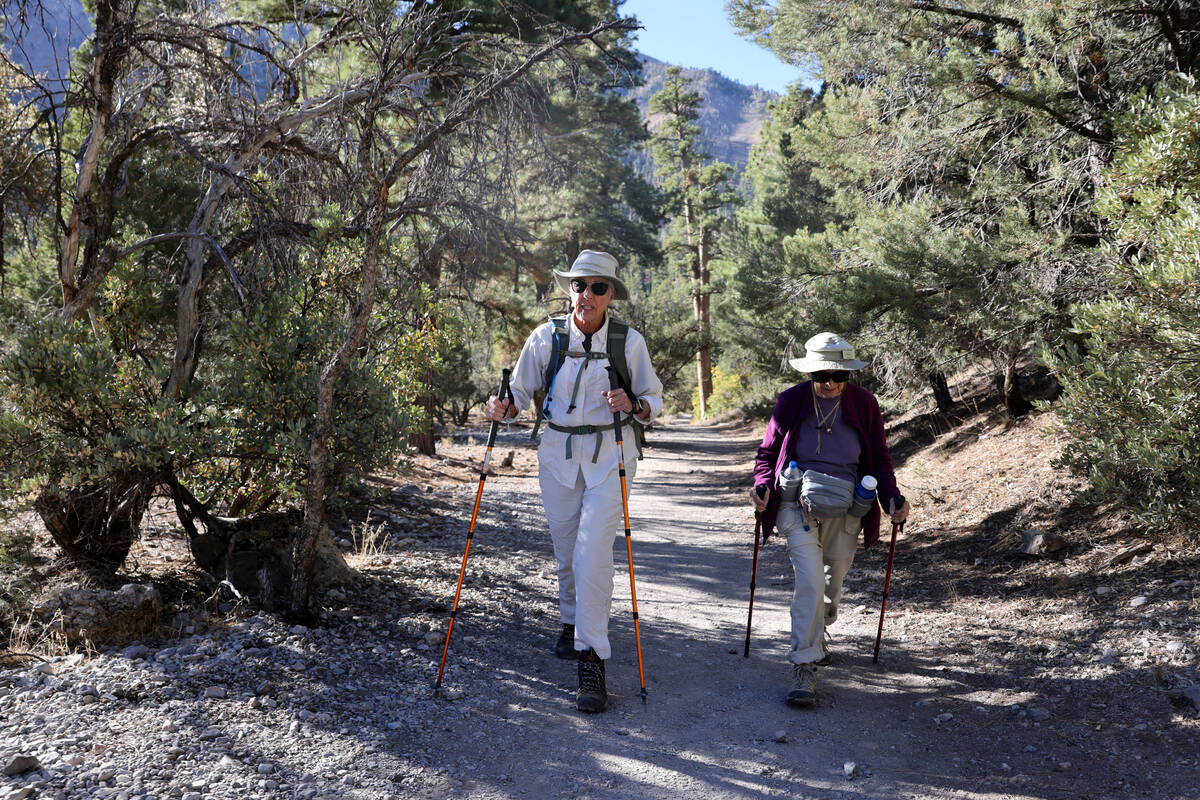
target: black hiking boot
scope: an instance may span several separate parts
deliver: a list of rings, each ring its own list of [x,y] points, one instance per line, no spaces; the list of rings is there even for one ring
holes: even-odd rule
[[[578,665],[578,682],[577,709],[586,713],[598,713],[606,710],[608,703],[608,696],[606,690],[604,661],[599,658],[593,649],[579,652]]]
[[[561,633],[554,647],[554,651],[556,656],[561,659],[568,659],[575,658],[577,654],[574,645],[574,624],[563,624]]]
[[[816,668],[811,664],[793,664],[792,669],[792,678],[789,691],[786,696],[785,701],[791,707],[814,707],[817,701],[816,692]]]

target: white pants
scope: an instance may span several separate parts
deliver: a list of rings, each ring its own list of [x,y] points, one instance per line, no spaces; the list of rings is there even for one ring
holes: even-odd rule
[[[776,527],[787,539],[788,552],[795,574],[795,585],[791,608],[791,647],[787,658],[793,664],[809,664],[822,658],[821,644],[825,628],[836,620],[843,580],[853,561],[862,524],[861,518],[846,515],[835,518],[815,517],[809,518],[810,530],[804,530],[804,519],[795,503],[780,508]]]
[[[608,631],[614,580],[613,544],[619,528],[623,530],[623,513],[619,471],[614,468],[600,484],[587,487],[581,471],[577,472],[575,483],[570,489],[556,478],[539,469],[539,479],[543,503],[557,561],[560,613],[563,624],[575,624],[575,650],[594,649],[599,658],[607,660],[611,655]]]

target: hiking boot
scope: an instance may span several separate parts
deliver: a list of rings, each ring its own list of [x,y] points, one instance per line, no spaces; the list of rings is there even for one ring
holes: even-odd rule
[[[605,672],[604,661],[599,658],[593,649],[579,652],[578,663],[578,683],[577,706],[578,710],[588,713],[598,713],[607,710],[608,700],[605,683]]]
[[[798,664],[792,666],[792,678],[790,688],[785,699],[786,704],[793,707],[813,707],[816,703],[816,668],[811,664]]]
[[[561,634],[554,647],[554,651],[556,656],[561,659],[568,659],[575,658],[577,654],[574,645],[574,624],[563,624]]]
[[[833,657],[829,642],[830,638],[827,630],[822,639],[821,643],[822,657],[814,663],[820,667],[825,667],[830,666],[833,662]]]

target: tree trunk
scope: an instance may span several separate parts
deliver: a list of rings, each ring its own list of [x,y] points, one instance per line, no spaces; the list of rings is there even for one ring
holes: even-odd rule
[[[334,390],[338,381],[361,346],[374,305],[379,272],[380,252],[387,198],[387,187],[378,187],[377,192],[377,206],[372,209],[364,238],[364,250],[358,300],[349,313],[346,335],[341,345],[322,371],[317,388],[317,406],[309,453],[303,519],[293,544],[293,570],[289,612],[295,618],[308,619],[317,544],[326,527],[325,497],[328,479],[327,448],[333,425]]]
[[[70,562],[84,570],[97,570],[110,574],[122,566],[132,545],[140,537],[140,522],[148,504],[151,486],[145,476],[134,473],[68,488],[48,488],[37,497],[34,504],[52,538]]]
[[[565,246],[566,264],[568,266],[572,265],[581,251],[580,236],[578,229],[573,229],[568,235]]]
[[[422,429],[410,435],[409,444],[418,452],[427,456],[434,456],[436,449],[436,441],[434,431],[434,415],[436,403],[434,370],[431,368],[422,373],[422,386],[429,387],[430,391],[417,397],[417,404],[421,406],[425,415],[425,422]],[[432,288],[436,289],[440,284],[442,264],[442,247],[434,246],[422,266],[424,280]]]
[[[91,190],[112,113],[114,88],[119,64],[125,48],[116,48],[117,32],[123,21],[119,19],[117,3],[110,1],[96,4],[93,57],[89,82],[94,99],[91,126],[77,161],[77,174],[71,204],[71,213],[65,227],[60,253],[59,272],[62,295],[62,316],[64,320],[80,319],[86,310],[85,305],[77,301],[77,262],[81,240],[91,238],[95,211],[91,197]]]
[[[928,379],[931,387],[938,411],[944,414],[949,414],[954,411],[955,403],[949,389],[947,377],[944,372],[937,370],[928,374]]]
[[[694,293],[694,314],[697,322],[699,338],[696,357],[699,401],[699,417],[704,420],[708,415],[708,402],[712,394],[711,326],[710,309],[710,295],[708,291],[710,272],[708,267],[710,230],[706,226],[701,226],[698,237],[696,257],[693,263]]]
[[[697,230],[695,207],[690,197],[685,196],[683,204],[686,238],[691,254],[691,264],[693,315],[697,325],[698,341],[696,355],[698,406],[694,411],[699,419],[707,419],[707,404],[711,391],[711,352],[708,332],[707,297],[705,279],[707,271],[704,262],[707,254],[704,245],[705,230],[701,227]]]
[[[1002,386],[1003,402],[1010,415],[1014,419],[1023,416],[1033,409],[1033,405],[1023,395],[1019,387],[1018,381],[1017,360],[1021,347],[1014,343],[1005,354],[1005,360]]]

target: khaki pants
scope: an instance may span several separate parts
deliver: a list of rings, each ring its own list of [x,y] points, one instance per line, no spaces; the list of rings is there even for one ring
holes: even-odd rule
[[[781,506],[776,525],[778,529],[787,539],[788,552],[795,574],[795,587],[791,605],[791,647],[787,658],[793,664],[809,664],[822,658],[821,644],[825,628],[836,620],[843,580],[853,562],[862,524],[861,518],[846,515],[836,518],[814,517],[809,519],[810,530],[805,530],[804,519],[796,503]]]

